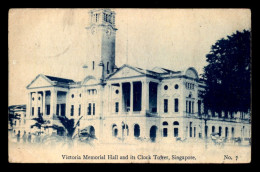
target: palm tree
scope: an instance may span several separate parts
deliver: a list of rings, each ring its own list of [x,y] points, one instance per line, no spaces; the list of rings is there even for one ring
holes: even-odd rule
[[[69,119],[65,116],[58,116],[58,118],[61,123],[67,132],[67,137],[70,139],[72,139],[76,130],[76,129],[79,125],[80,121],[81,120],[83,116],[80,117],[76,123],[75,124],[75,119]]]

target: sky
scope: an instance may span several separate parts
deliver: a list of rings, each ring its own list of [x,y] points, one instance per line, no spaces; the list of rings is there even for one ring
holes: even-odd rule
[[[251,30],[251,15],[250,10],[246,9],[112,9],[116,14],[116,28],[118,29],[116,33],[116,65],[119,67],[126,63],[138,67],[150,69],[156,66],[167,68],[173,70],[182,70],[189,67],[194,67],[201,75],[206,64],[206,56],[210,51],[211,46],[218,40],[234,33],[237,31]],[[26,104],[27,100],[26,87],[39,73],[43,74],[72,79],[76,81],[80,81],[87,75],[84,71],[82,67],[88,56],[87,47],[88,41],[86,28],[89,24],[88,13],[90,9],[11,9],[9,12],[8,41],[9,57],[8,56],[9,90],[9,105]]]

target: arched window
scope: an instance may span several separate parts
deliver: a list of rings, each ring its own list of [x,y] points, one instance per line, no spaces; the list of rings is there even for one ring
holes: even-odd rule
[[[150,129],[150,137],[151,141],[153,141],[154,142],[156,138],[157,128],[157,126],[152,126]]]
[[[107,62],[107,74],[111,73],[109,71],[109,62]]]
[[[163,124],[164,125],[168,125],[168,122],[164,121]]]
[[[233,126],[231,130],[232,136],[233,139],[234,137],[234,133],[235,135],[234,128]]]
[[[192,122],[190,122],[190,137],[192,137]]]
[[[168,130],[167,125],[168,127],[168,122],[164,121],[163,124],[164,128],[163,129],[163,137],[167,137],[168,135]]]
[[[135,137],[139,137],[140,135],[140,126],[137,124],[135,124],[134,127],[134,135]]]
[[[205,126],[205,136],[207,139],[208,135],[208,126]]]
[[[225,130],[225,136],[227,139],[228,135],[228,127],[226,127]]]
[[[179,122],[178,121],[174,121],[173,124],[174,125],[179,125]]]
[[[178,137],[178,128],[179,122],[178,121],[174,121],[173,124],[175,126],[174,129],[174,137]]]
[[[124,124],[122,127],[122,133],[123,137],[126,136],[130,135],[129,134],[129,132],[128,125]]]
[[[112,127],[112,136],[117,137],[118,133],[118,129],[116,124],[113,124]]]
[[[219,136],[221,136],[222,131],[222,127],[220,125],[219,127]]]
[[[178,98],[175,98],[174,101],[174,111],[177,112],[179,111],[179,102]]]
[[[212,133],[216,132],[215,131],[215,126],[212,126]]]

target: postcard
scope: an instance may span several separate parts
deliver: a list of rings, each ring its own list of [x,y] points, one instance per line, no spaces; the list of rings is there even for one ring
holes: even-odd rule
[[[9,9],[8,30],[9,91],[8,122],[8,151],[10,163],[173,163],[251,163],[251,93],[250,89],[251,29],[251,9],[149,9],[91,8],[81,9],[17,9]]]

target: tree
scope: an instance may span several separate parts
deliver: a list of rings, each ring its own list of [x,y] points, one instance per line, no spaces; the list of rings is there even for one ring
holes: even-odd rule
[[[21,118],[20,115],[12,113],[9,112],[8,121],[9,119],[10,123],[11,128],[12,128],[14,124],[13,121],[17,119],[18,120],[22,119]]]
[[[36,118],[31,119],[35,121],[36,121],[32,126],[31,124],[31,128],[37,127],[37,128],[41,130],[41,129],[43,126],[44,125],[51,123],[49,122],[51,121],[44,120],[42,116],[42,114],[41,114]]]
[[[231,113],[240,111],[243,112],[247,112],[250,108],[250,42],[250,31],[245,30],[242,32],[238,31],[225,39],[223,38],[217,41],[211,48],[210,53],[206,55],[206,60],[208,63],[208,65],[204,67],[204,72],[202,77],[205,82],[206,86],[205,90],[202,95],[204,102],[205,107],[215,112],[220,112],[224,111],[226,115],[229,111]]]
[[[75,121],[72,117],[72,119],[69,119],[65,116],[58,116],[58,118],[61,123],[66,130],[67,132],[67,137],[71,139],[72,139],[73,136],[77,127],[78,125],[79,127],[80,120],[81,120],[83,116],[80,117],[76,123],[75,125]]]

